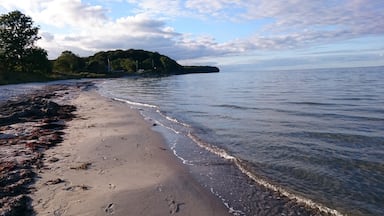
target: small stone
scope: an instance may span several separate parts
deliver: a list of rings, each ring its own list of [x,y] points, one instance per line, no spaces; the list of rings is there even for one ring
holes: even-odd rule
[[[45,183],[47,185],[53,185],[65,182],[61,179],[59,178],[51,180],[50,180]]]
[[[59,161],[59,159],[55,157],[53,157],[48,160],[48,161],[53,163]]]
[[[75,166],[71,166],[70,169],[81,170],[87,170],[92,163],[88,162],[84,162],[86,163],[82,163],[79,165]]]

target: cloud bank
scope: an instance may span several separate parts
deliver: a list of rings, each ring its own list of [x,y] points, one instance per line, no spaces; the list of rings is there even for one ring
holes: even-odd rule
[[[270,51],[294,49],[319,45],[356,38],[375,36],[382,37],[384,32],[384,0],[325,0],[321,1],[293,0],[282,1],[272,0],[259,0],[255,1],[239,0],[166,0],[162,1],[152,0],[112,0],[106,1],[96,0],[92,1],[78,0],[2,0],[0,12],[6,12],[17,9],[30,16],[41,28],[42,39],[38,44],[48,50],[51,58],[57,57],[63,50],[70,50],[81,55],[88,55],[101,50],[138,48],[158,51],[179,60],[207,57],[215,57],[231,55],[238,55],[260,51]],[[210,31],[203,35],[196,34],[192,28],[189,32],[177,32],[172,24],[172,20],[193,19],[197,22],[204,22],[217,21],[230,23],[234,26],[246,23],[258,22],[251,31],[251,35],[219,42],[219,35],[210,35]],[[122,13],[127,14],[119,17],[114,17],[114,9],[110,5],[115,5],[124,9]],[[236,29],[226,29],[227,34],[236,34]]]

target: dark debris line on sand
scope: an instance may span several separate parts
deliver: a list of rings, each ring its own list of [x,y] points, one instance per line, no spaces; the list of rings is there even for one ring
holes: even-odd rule
[[[65,127],[65,122],[75,117],[73,113],[77,108],[71,105],[60,105],[52,100],[65,96],[70,87],[66,85],[52,85],[38,91],[4,102],[0,104],[0,215],[4,216],[11,215],[21,215],[32,214],[32,210],[29,206],[30,201],[28,194],[34,189],[31,186],[38,170],[42,167],[42,157],[45,150],[61,142],[63,133],[62,131]]]

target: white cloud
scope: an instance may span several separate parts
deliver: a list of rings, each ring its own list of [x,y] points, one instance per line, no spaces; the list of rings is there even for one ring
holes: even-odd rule
[[[161,1],[157,0],[128,0],[126,1],[137,6],[134,10],[136,13],[145,14],[150,17],[155,17],[159,15],[166,17],[172,16],[178,16],[182,15],[185,11],[182,10],[182,1],[178,0],[165,0]]]
[[[98,26],[102,25],[106,22],[107,18],[105,14],[106,10],[100,6],[96,5],[89,5],[84,3],[79,0],[56,0],[52,1],[46,1],[41,4],[42,9],[36,16],[37,20],[43,23],[52,25],[60,27],[70,26],[71,27],[82,28],[92,26]]]
[[[384,4],[383,0],[343,0],[339,1],[329,0],[319,1],[297,0],[287,0],[283,2],[275,0],[260,0],[256,1],[240,0],[214,0],[206,1],[202,0],[168,1],[160,1],[166,6],[162,7],[158,6],[158,1],[150,0],[130,0],[130,2],[136,2],[141,11],[146,11],[147,14],[161,14],[165,17],[180,16],[184,15],[174,11],[183,11],[185,16],[202,17],[205,19],[225,19],[229,21],[246,22],[254,20],[269,20],[264,24],[263,31],[256,33],[251,37],[226,42],[221,44],[203,43],[199,46],[205,45],[205,50],[211,49],[213,54],[217,54],[218,49],[225,53],[230,52],[243,52],[258,49],[283,49],[295,47],[302,47],[308,45],[319,43],[325,43],[329,41],[349,39],[367,35],[384,34],[384,14],[382,11]],[[191,43],[186,47],[191,47],[195,50],[199,41],[184,40],[178,43]]]
[[[325,0],[321,1],[293,0],[280,1],[274,0],[259,0],[255,1],[241,0],[166,0],[162,1],[154,0],[108,0],[111,4],[117,2],[123,6],[130,3],[129,14],[115,19],[106,16],[114,12],[105,6],[104,1],[99,0],[88,3],[84,0],[1,0],[0,8],[7,11],[18,9],[32,17],[35,22],[42,26],[41,31],[42,40],[38,44],[48,50],[51,58],[55,57],[65,50],[71,50],[80,55],[89,55],[99,50],[138,48],[161,52],[177,59],[187,59],[208,56],[216,56],[232,54],[239,55],[257,50],[282,50],[370,35],[380,35],[384,33],[384,2],[380,0]],[[207,20],[213,19],[222,21],[244,23],[260,20],[261,30],[248,37],[219,43],[214,35],[196,35],[178,32],[168,22],[174,19],[187,18]],[[50,31],[50,29],[65,29],[60,31]]]
[[[216,15],[218,19],[228,19],[235,18],[240,21],[269,18],[273,20],[271,27],[275,27],[277,32],[283,30],[295,29],[318,28],[332,26],[351,28],[361,31],[364,29],[369,29],[369,32],[375,32],[379,26],[383,27],[384,23],[384,13],[382,13],[384,6],[383,0],[342,0],[338,1],[332,0],[313,1],[303,0],[287,0],[283,1],[273,0],[259,0],[255,1],[241,0],[212,0],[208,1],[200,0],[185,0],[185,7],[203,14],[208,17],[212,17],[212,14]]]
[[[241,1],[231,0],[212,0],[208,1],[202,0],[187,0],[185,3],[185,7],[190,9],[195,10],[202,14],[211,15],[219,15],[221,11],[233,7],[238,7]]]
[[[50,47],[46,49],[59,49],[62,51],[69,49],[70,50],[76,49],[78,54],[83,55],[89,55],[96,51],[112,49],[119,49],[138,48],[154,50],[155,49],[163,49],[174,45],[173,39],[179,37],[180,34],[173,31],[172,28],[166,26],[164,22],[150,19],[140,16],[134,16],[121,18],[114,21],[108,21],[103,25],[86,27],[81,31],[77,31],[71,34],[56,34],[53,42],[50,37],[43,36],[42,41],[38,43],[44,47]],[[57,52],[52,55],[52,57],[57,56]]]
[[[17,9],[22,11],[33,18],[34,21],[41,24],[51,25],[57,27],[75,27],[79,28],[88,26],[101,25],[107,20],[105,13],[107,11],[98,5],[93,5],[87,4],[79,0],[20,0],[16,1],[12,0],[2,0],[2,7],[9,11],[12,10]]]

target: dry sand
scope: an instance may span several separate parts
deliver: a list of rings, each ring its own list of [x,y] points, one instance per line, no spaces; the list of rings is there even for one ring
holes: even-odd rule
[[[37,215],[158,215],[229,215],[228,211],[218,198],[202,187],[190,176],[186,167],[176,158],[165,144],[161,135],[151,130],[151,125],[135,110],[130,109],[124,104],[102,97],[93,91],[84,91],[71,101],[77,108],[77,117],[68,123],[68,127],[65,131],[64,141],[54,148],[45,151],[45,168],[39,173],[35,192],[31,194],[33,208]]]

